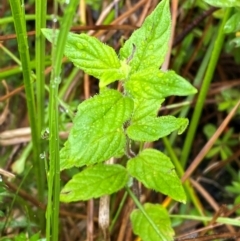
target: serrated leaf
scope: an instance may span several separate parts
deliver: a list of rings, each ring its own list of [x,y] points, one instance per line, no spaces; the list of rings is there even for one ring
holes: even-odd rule
[[[238,13],[233,14],[228,20],[224,27],[224,31],[225,33],[229,33],[236,32],[240,30],[240,12],[236,12]]]
[[[146,212],[152,220],[155,223],[163,237],[161,239],[157,233],[143,214],[140,210],[134,210],[131,214],[130,218],[132,223],[133,228],[133,232],[137,235],[139,235],[143,241],[169,241],[173,240],[174,231],[171,226],[171,222],[168,214],[165,208],[160,205],[159,205],[147,203],[143,205]]]
[[[207,3],[213,6],[218,7],[224,8],[227,7],[240,7],[240,0],[203,0]]]
[[[119,190],[124,187],[128,180],[128,174],[125,168],[119,165],[113,165],[99,164],[92,167],[87,168],[81,172],[75,175],[64,187],[61,192],[60,197],[61,202],[70,202],[82,200],[88,200],[92,198],[96,198],[100,197],[104,195],[109,195]]]
[[[197,93],[197,90],[188,82],[185,79],[178,75],[173,71],[162,72],[162,71],[155,69],[145,69],[147,70],[137,72],[131,75],[129,80],[125,82],[124,86],[128,93],[135,98],[154,99],[160,100],[168,96],[176,95],[177,96],[185,96]]]
[[[125,79],[129,71],[121,63],[114,49],[109,46],[104,44],[96,38],[85,34],[80,34],[68,33],[67,39],[65,48],[64,53],[74,64],[76,66],[81,69],[88,74],[91,75],[100,80],[100,87],[103,87],[117,80]],[[53,31],[50,29],[41,29],[46,38],[51,42],[52,40]],[[56,38],[59,32],[60,31],[56,31]]]
[[[175,169],[172,163],[168,157],[162,153],[156,150],[152,149],[146,149],[139,154],[139,155],[134,158],[130,159],[127,164],[127,169],[131,175],[144,184],[148,188],[153,189],[162,193],[169,196],[177,201],[185,203],[186,199],[186,196],[180,180],[175,171]]]
[[[140,29],[136,30],[126,42],[120,50],[120,55],[121,59],[131,59],[129,63],[131,67],[131,73],[151,67],[158,69],[163,62],[168,48],[168,43],[170,38],[171,20],[169,8],[169,0],[163,0],[155,9],[145,20]]]
[[[107,160],[112,157],[117,157],[123,155],[126,142],[126,139],[123,128],[123,124],[130,118],[133,108],[133,101],[129,98],[124,96],[116,90],[107,89],[100,94],[95,96],[92,98],[85,101],[79,105],[77,114],[74,119],[74,123],[69,135],[68,141],[65,146],[61,151],[60,156],[62,158],[61,163],[61,169],[67,167],[89,165]]]
[[[172,132],[178,130],[178,134],[180,134],[185,130],[188,125],[188,119],[184,118],[177,118],[173,116],[164,116],[156,118],[152,117],[147,117],[141,120],[134,123],[134,121],[127,129],[127,134],[130,138],[131,139],[137,141],[144,141],[149,142],[158,140],[158,139],[168,135]]]

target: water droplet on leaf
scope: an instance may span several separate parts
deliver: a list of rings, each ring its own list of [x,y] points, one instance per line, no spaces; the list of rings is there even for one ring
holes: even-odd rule
[[[58,20],[56,16],[55,16],[54,15],[52,20],[55,24]]]
[[[49,132],[50,134],[49,128],[45,128],[47,129],[42,130],[41,134],[41,138],[44,139],[48,139],[49,137]]]
[[[59,76],[54,78],[54,83],[58,85],[61,83],[61,78]]]
[[[46,156],[45,152],[44,152],[40,154],[40,158],[43,159],[47,158],[46,157]]]

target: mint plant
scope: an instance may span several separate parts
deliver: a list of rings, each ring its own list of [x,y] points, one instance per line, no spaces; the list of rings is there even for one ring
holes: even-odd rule
[[[141,148],[145,142],[155,141],[177,130],[180,135],[188,125],[188,120],[184,118],[177,118],[173,116],[157,116],[157,112],[165,98],[172,95],[184,96],[194,94],[198,91],[189,83],[173,71],[166,72],[159,70],[168,49],[171,22],[168,0],[163,0],[147,18],[140,29],[136,30],[124,44],[117,55],[115,51],[95,38],[84,34],[78,34],[69,33],[64,53],[75,65],[87,73],[99,79],[100,93],[80,104],[68,138],[60,152],[60,166],[61,170],[74,167],[81,167],[82,171],[75,175],[62,189],[60,196],[61,202],[70,202],[90,199],[112,194],[125,187],[131,186],[131,180],[134,178],[143,183],[145,187],[155,190],[169,196],[178,201],[185,202],[186,198],[181,182],[170,159],[161,152],[150,148],[145,150]],[[171,240],[174,234],[167,211],[160,205],[144,204],[145,215],[138,210],[133,211],[131,218],[134,232],[147,241],[166,240]],[[107,166],[104,162],[113,157],[117,159],[124,156],[128,157],[127,165],[113,164]],[[43,33],[50,42],[59,32],[43,28]],[[123,93],[108,87],[109,84],[121,80],[123,87]],[[136,154],[131,148],[133,143],[139,144],[140,147]],[[153,221],[149,223],[146,215]]]

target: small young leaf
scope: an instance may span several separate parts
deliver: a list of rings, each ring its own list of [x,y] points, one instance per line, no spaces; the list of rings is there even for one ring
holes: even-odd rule
[[[143,24],[140,29],[136,30],[126,42],[120,51],[120,55],[121,59],[130,59],[129,65],[131,66],[131,73],[151,67],[158,69],[163,62],[166,53],[168,48],[168,44],[170,36],[171,22],[169,7],[169,0],[163,0],[155,9],[145,20]]]
[[[184,118],[177,118],[173,116],[163,116],[157,118],[151,117],[147,117],[141,120],[134,123],[134,121],[127,129],[127,134],[130,138],[131,139],[137,141],[144,141],[149,142],[158,140],[158,139],[168,135],[172,132],[176,130],[178,130],[178,134],[180,134],[185,130],[188,125],[188,119]]]
[[[111,165],[99,164],[92,167],[87,168],[83,171],[75,175],[64,187],[61,192],[60,197],[61,202],[70,202],[82,200],[88,200],[92,198],[96,198],[100,197],[104,195],[109,195],[123,188],[126,184],[128,180],[128,174],[125,168],[119,165]]]
[[[158,100],[162,99],[168,96],[174,95],[181,96],[185,96],[197,93],[197,90],[188,82],[183,78],[172,71],[163,72],[159,70],[150,68],[143,71],[137,72],[131,75],[129,80],[125,82],[124,87],[133,98],[157,99]]]
[[[172,163],[168,157],[162,153],[156,150],[152,149],[146,149],[139,154],[139,155],[134,158],[130,159],[127,164],[127,169],[131,175],[144,184],[148,188],[150,188],[169,196],[177,201],[185,203],[186,197],[182,184],[175,171],[174,167]]]
[[[158,228],[164,239],[161,239],[149,222],[140,210],[134,210],[131,214],[130,218],[132,223],[133,228],[133,232],[141,237],[143,241],[169,241],[173,240],[174,231],[171,226],[171,222],[168,214],[165,208],[160,205],[156,205],[148,203],[147,203],[143,205],[146,212]]]
[[[68,33],[67,40],[65,48],[64,53],[74,64],[76,66],[81,69],[88,74],[100,79],[100,87],[104,87],[112,82],[126,78],[129,70],[120,62],[116,53],[113,48],[104,44],[94,37],[84,34],[80,34]],[[53,31],[50,29],[41,29],[46,38],[51,42],[52,40]],[[59,32],[60,31],[56,31],[56,38]]]
[[[209,140],[212,136],[213,136],[216,131],[216,126],[212,124],[206,124],[203,129],[204,134],[206,135]]]
[[[224,27],[224,32],[227,33],[236,32],[240,30],[240,13],[238,10],[238,12],[232,15],[227,22]]]
[[[129,98],[124,96],[116,90],[107,89],[100,94],[95,96],[92,98],[85,101],[79,105],[77,114],[74,119],[74,124],[72,128],[67,142],[61,152],[60,157],[64,160],[61,160],[61,170],[65,167],[75,166],[79,167],[85,165],[89,165],[107,160],[112,157],[117,157],[123,155],[126,141],[126,139],[123,128],[123,124],[130,118],[133,108],[133,101]]]

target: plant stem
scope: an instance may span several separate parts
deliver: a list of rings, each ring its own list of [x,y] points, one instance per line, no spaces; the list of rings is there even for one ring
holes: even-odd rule
[[[45,57],[45,39],[41,31],[42,28],[45,28],[46,24],[46,13],[47,5],[46,0],[37,0],[36,3],[36,34],[35,38],[36,42],[36,46],[35,50],[36,54],[36,82],[37,106],[38,116],[39,116],[38,120],[39,136],[40,134],[44,124],[44,112],[45,92],[45,87],[44,89],[45,81],[45,76],[44,72],[45,66],[44,67]]]
[[[230,15],[231,9],[232,8],[227,8],[225,11],[223,19],[219,28],[218,33],[210,60],[200,91],[194,111],[193,116],[190,122],[190,126],[188,130],[188,131],[181,155],[181,160],[182,166],[186,166],[185,165],[188,159],[192,145],[192,144],[196,131],[202,111],[208,90],[213,76],[222,47],[224,39],[224,33],[223,29]]]
[[[38,128],[38,139],[41,140],[41,132],[43,128],[44,124],[44,111],[45,95],[45,91],[44,87],[45,83],[45,76],[44,72],[45,66],[45,39],[42,33],[41,32],[41,28],[44,28],[46,25],[46,7],[47,5],[46,0],[37,0],[36,3],[36,36],[35,34],[36,45],[35,49],[36,55],[36,104],[38,116],[37,124]],[[45,178],[45,170],[44,163],[42,160],[39,164],[39,167],[40,177],[42,177],[43,183],[43,188],[45,191]],[[39,145],[40,153],[43,153],[44,149],[42,141],[39,141]],[[41,198],[40,202],[44,202],[44,194]]]
[[[156,225],[146,212],[143,207],[142,205],[132,191],[127,187],[126,188],[126,189],[128,193],[131,197],[136,205],[143,214],[148,221],[161,239],[161,240],[165,240],[165,239],[161,233]]]
[[[26,94],[26,99],[31,130],[32,141],[33,145],[33,151],[34,169],[37,180],[38,196],[40,200],[43,200],[44,192],[44,180],[41,169],[42,167],[40,156],[40,152],[39,143],[40,141],[38,133],[36,109],[33,88],[33,82],[31,78],[31,72],[29,51],[25,21],[24,7],[19,0],[9,0],[10,4],[12,13],[14,19],[14,23],[17,36],[18,46],[19,53],[21,62],[23,75],[24,83]],[[43,225],[44,221],[44,216],[42,212],[39,212],[39,216],[41,225]]]
[[[184,173],[184,170],[179,161],[168,139],[169,138],[164,137],[163,140],[164,144],[171,159],[171,160],[176,168],[176,170],[179,176],[182,177]],[[189,181],[188,179],[184,184],[184,187],[188,195],[191,199],[194,205],[201,216],[203,216],[202,206],[194,190]],[[169,206],[170,201],[166,203],[162,206],[167,207],[168,204]]]
[[[0,21],[0,25],[8,24],[13,22],[14,21],[13,17],[3,17],[5,18],[1,18]],[[25,16],[25,20],[28,21],[35,20],[37,17],[37,15],[33,14],[26,14]],[[50,15],[46,15],[46,19],[49,20],[53,19],[52,18],[52,16]]]
[[[213,49],[214,44],[216,39],[216,32],[215,30],[210,44],[203,59],[196,75],[194,79],[193,84],[195,87],[199,87],[200,86],[205,73],[211,56]],[[178,117],[187,117],[188,114],[190,109],[190,106],[186,106],[182,108],[180,113],[179,113]],[[170,137],[169,139],[171,143],[175,143],[174,142],[177,136],[177,132],[173,132]],[[185,102],[187,102],[191,103],[194,99],[195,96],[191,95],[186,98]],[[185,167],[185,163],[182,163],[183,170]]]
[[[74,0],[69,2],[66,9],[63,19],[61,23],[60,31],[55,45],[54,36],[55,30],[54,28],[53,35],[53,49],[52,51],[53,67],[51,75],[50,88],[49,120],[49,125],[50,137],[49,141],[50,161],[49,171],[48,188],[48,203],[46,216],[47,220],[46,235],[47,241],[58,241],[59,225],[59,204],[60,182],[60,175],[59,152],[59,145],[58,112],[58,90],[60,82],[61,68],[61,63],[63,55],[68,32],[72,23],[73,17],[79,0]],[[55,16],[56,18],[57,8],[57,0],[54,1]]]
[[[110,228],[109,227],[110,233],[111,233],[118,218],[120,214],[120,212],[121,212],[125,202],[127,198],[128,194],[129,193],[125,192],[123,197],[120,203],[116,213],[111,223]]]

